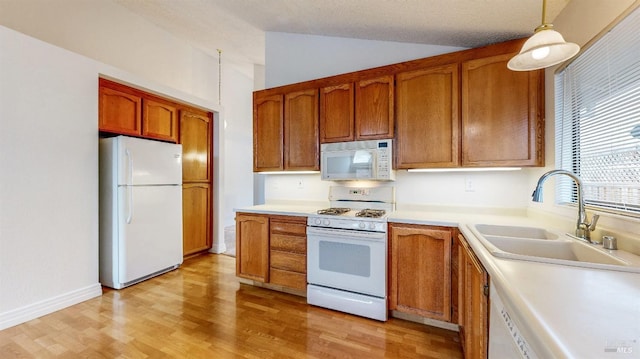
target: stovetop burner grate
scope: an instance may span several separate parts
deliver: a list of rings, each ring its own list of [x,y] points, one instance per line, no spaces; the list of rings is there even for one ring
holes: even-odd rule
[[[378,218],[384,216],[386,212],[385,210],[377,209],[363,209],[355,214],[356,218],[357,217]]]
[[[348,208],[342,208],[336,207],[338,208],[331,207],[333,208],[322,209],[317,211],[317,214],[324,215],[340,215],[350,211],[352,209]]]

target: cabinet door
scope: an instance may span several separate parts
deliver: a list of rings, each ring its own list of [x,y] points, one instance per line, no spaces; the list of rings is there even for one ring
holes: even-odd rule
[[[469,338],[468,343],[470,348],[468,358],[475,358],[482,359],[487,358],[488,352],[488,327],[487,323],[488,313],[487,309],[488,305],[488,298],[487,294],[488,286],[487,273],[479,263],[476,258],[470,256],[468,261],[466,270],[467,280],[467,301],[466,305],[468,309],[466,313],[467,317],[468,333]]]
[[[459,119],[458,108],[459,104],[458,67],[456,63],[445,66],[401,73],[396,76],[396,87],[397,153],[397,168],[457,167],[459,163]]]
[[[137,136],[141,136],[141,125],[142,101],[141,97],[119,90],[101,85],[99,88],[99,130],[109,132],[120,134]]]
[[[475,256],[465,240],[460,235],[460,253],[461,257],[460,264],[464,269],[460,271],[464,273],[460,285],[460,296],[464,303],[460,310],[461,326],[461,334],[463,337],[463,347],[465,358],[478,359],[483,359],[488,358],[488,274]]]
[[[285,94],[284,115],[284,166],[285,170],[319,170],[319,138],[318,105],[318,89],[312,89]]]
[[[210,229],[211,190],[209,184],[203,184],[196,183],[192,184],[183,184],[183,255],[186,256],[209,249],[211,248]]]
[[[403,226],[391,225],[390,292],[390,309],[419,315],[448,322],[451,317],[451,287],[450,266],[451,244],[452,235],[449,229],[421,226]]]
[[[178,115],[176,107],[169,103],[144,98],[143,101],[143,117],[142,134],[144,137],[173,142],[176,143],[178,140]]]
[[[242,277],[261,282],[268,282],[269,278],[269,221],[268,216],[237,213],[236,218],[236,275]]]
[[[281,95],[262,96],[254,96],[253,133],[254,144],[253,148],[254,166],[254,172],[267,171],[279,171],[284,169],[283,158],[283,96]]]
[[[211,119],[208,114],[189,110],[182,110],[180,121],[180,142],[182,145],[183,156],[182,160],[183,176],[183,182],[196,182],[194,181],[207,182],[210,180],[211,172],[211,152],[212,145],[211,140],[212,136],[211,125]]]
[[[327,87],[320,89],[320,142],[323,143],[353,141],[355,137],[354,132],[354,110],[354,83],[350,83],[335,86]]]
[[[356,96],[355,131],[357,140],[379,139],[394,138],[394,77],[390,75],[373,79],[359,81],[356,85]]]
[[[306,217],[272,216],[270,219],[270,256],[269,260],[270,264],[270,272],[269,283],[299,290],[305,290],[307,282],[306,279]]]
[[[462,166],[544,166],[544,70],[522,72],[509,70],[505,64],[515,54],[506,54],[463,62],[462,69]]]

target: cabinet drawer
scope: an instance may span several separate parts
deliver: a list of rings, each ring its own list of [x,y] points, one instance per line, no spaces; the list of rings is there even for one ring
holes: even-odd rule
[[[272,250],[276,250],[306,254],[306,237],[278,234],[272,234],[270,238],[270,247]]]
[[[306,273],[306,255],[294,253],[284,252],[274,250],[270,250],[270,264],[271,268],[275,268],[280,269],[293,271],[301,273]]]
[[[306,274],[271,268],[270,271],[270,284],[280,285],[292,288],[301,290],[305,290],[307,282],[306,278]]]
[[[271,220],[270,225],[270,230],[271,234],[283,233],[297,235],[306,236],[306,221],[303,223],[296,223],[280,221],[275,220]]]

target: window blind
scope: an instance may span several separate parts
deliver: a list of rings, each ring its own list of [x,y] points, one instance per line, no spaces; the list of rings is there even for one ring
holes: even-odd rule
[[[629,215],[640,216],[640,35],[640,11],[636,9],[603,36],[596,41],[567,67],[555,75],[556,167],[574,172],[582,179],[586,204],[605,210],[621,211]],[[571,179],[563,176],[556,179],[556,199],[560,204],[575,203],[577,198],[576,187]]]

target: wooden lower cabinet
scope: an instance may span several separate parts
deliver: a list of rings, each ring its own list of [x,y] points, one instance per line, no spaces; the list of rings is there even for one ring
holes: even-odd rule
[[[237,276],[261,282],[267,282],[269,278],[269,217],[264,215],[237,213],[236,218],[236,274]]]
[[[488,357],[488,327],[489,277],[487,272],[479,261],[462,235],[458,235],[459,272],[458,303],[460,332],[465,358],[474,359],[483,359]]]
[[[304,291],[307,283],[306,278],[306,217],[278,217],[270,217],[270,283]]]
[[[456,230],[450,228],[403,224],[390,224],[389,296],[389,309],[444,321],[451,321],[451,253],[452,233]]]
[[[209,183],[185,183],[183,186],[183,255],[186,256],[212,248],[211,247],[210,226],[211,202],[211,189]]]
[[[276,216],[248,213],[236,213],[236,276],[260,282],[303,291],[306,287],[306,217],[286,216]]]

